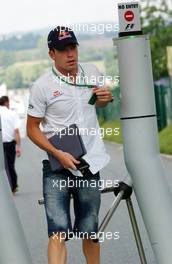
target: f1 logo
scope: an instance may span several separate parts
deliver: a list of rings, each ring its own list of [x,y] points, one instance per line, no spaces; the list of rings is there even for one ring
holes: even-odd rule
[[[132,30],[133,29],[135,24],[131,23],[133,24],[127,24],[127,25],[125,29],[126,30]]]

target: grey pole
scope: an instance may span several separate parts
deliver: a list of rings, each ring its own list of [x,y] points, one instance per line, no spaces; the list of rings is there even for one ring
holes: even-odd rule
[[[154,90],[149,40],[148,36],[141,35],[139,36],[127,36],[116,39],[115,43],[117,46],[120,77],[121,99],[121,113],[125,163],[132,180],[133,185],[136,196],[142,215],[150,240],[154,253],[159,264],[172,264],[172,197],[166,181],[163,167],[161,161],[159,149],[155,103],[154,94]]]
[[[25,238],[22,226],[20,222],[16,207],[15,206],[10,188],[4,166],[4,156],[3,149],[2,140],[1,119],[0,122],[0,263],[3,264],[32,264],[31,256],[30,255]]]

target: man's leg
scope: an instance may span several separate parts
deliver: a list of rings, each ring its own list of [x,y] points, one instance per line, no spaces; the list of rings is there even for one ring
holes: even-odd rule
[[[67,262],[67,252],[65,244],[65,240],[63,239],[61,239],[60,232],[49,238],[48,249],[48,264],[66,264]]]
[[[100,264],[100,245],[99,243],[95,243],[90,239],[83,239],[83,252],[85,256],[87,263],[88,264]]]
[[[8,167],[11,180],[12,186],[12,191],[14,191],[16,189],[17,185],[17,174],[15,168],[15,155],[16,157],[15,146],[16,145],[15,141],[14,141],[7,143],[7,148],[6,155]]]
[[[5,165],[5,169],[7,176],[11,189],[12,192],[12,183],[11,176],[9,171],[8,162],[8,158],[7,158],[9,150],[8,149],[8,144],[7,143],[3,143],[4,153],[4,159]]]
[[[65,169],[64,171],[56,172],[51,171],[50,164],[48,160],[43,160],[43,189],[44,203],[46,215],[48,226],[48,234],[49,238],[48,249],[48,264],[67,264],[67,259],[66,261],[67,256],[65,244],[65,239],[67,236],[68,230],[72,232],[72,227],[70,215],[70,198],[71,194],[67,184],[68,175]]]
[[[89,234],[94,234],[98,232],[98,216],[100,207],[101,197],[101,193],[98,185],[100,177],[98,172],[97,174],[93,175],[92,174],[82,178],[74,178],[78,181],[76,186],[80,186],[81,187],[76,187],[73,193],[74,203],[75,220],[74,229],[76,235],[84,234],[86,233],[87,235],[85,239],[83,239],[83,252],[86,258],[87,264],[100,264],[100,247],[99,243],[94,243],[91,239],[87,239]],[[78,184],[80,180],[80,185]],[[93,183],[95,184],[90,184]]]

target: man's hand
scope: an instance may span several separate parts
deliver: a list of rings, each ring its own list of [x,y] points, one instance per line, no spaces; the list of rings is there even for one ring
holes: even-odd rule
[[[72,155],[66,152],[64,152],[60,150],[58,150],[58,153],[54,155],[59,161],[65,169],[70,169],[77,170],[76,166],[74,165],[80,164],[80,161],[76,160]]]
[[[110,102],[113,100],[113,96],[110,90],[106,88],[93,88],[93,93],[96,94],[97,98],[96,102],[96,106],[105,106]]]
[[[20,146],[16,145],[16,156],[19,157],[21,156],[21,150]]]

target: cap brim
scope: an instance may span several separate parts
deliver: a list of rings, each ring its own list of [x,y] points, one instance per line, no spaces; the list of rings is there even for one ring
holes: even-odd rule
[[[64,50],[67,45],[74,44],[79,45],[77,41],[69,39],[64,42],[62,43],[64,44],[58,45],[58,48],[57,46],[53,48],[55,48],[55,49],[60,51]]]

